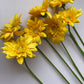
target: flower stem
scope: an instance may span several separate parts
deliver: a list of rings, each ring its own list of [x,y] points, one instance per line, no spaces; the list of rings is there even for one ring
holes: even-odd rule
[[[47,57],[37,46],[38,51],[44,56],[44,57],[53,67],[63,78],[67,83],[67,84],[71,84],[69,82],[63,75],[56,67]]]
[[[70,26],[68,24],[68,28],[70,35],[70,36],[76,45],[79,49],[82,55],[84,56],[84,52],[83,51],[77,42],[75,38],[71,32],[70,30]]]
[[[76,29],[75,26],[73,28],[78,37],[83,45],[84,45],[84,43],[82,39]]]
[[[68,51],[63,42],[61,42],[62,45],[66,51],[72,62],[77,71],[83,80],[84,80],[84,78],[77,66],[73,60],[71,56]]]
[[[25,58],[24,57],[24,62],[26,67],[28,70],[35,78],[40,84],[43,84],[41,80],[34,74],[28,66]]]
[[[52,48],[57,54],[66,65],[71,71],[76,78],[78,79],[81,84],[83,83],[81,81],[75,73],[67,63],[64,59],[59,53],[53,46],[47,39],[45,39],[46,41]]]

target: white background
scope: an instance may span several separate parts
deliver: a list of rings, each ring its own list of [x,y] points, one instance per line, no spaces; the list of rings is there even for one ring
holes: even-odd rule
[[[21,67],[16,61],[16,59],[8,60],[4,57],[6,56],[2,54],[2,50],[0,48],[0,84],[39,84],[31,74],[29,73],[24,65],[24,63]],[[24,28],[26,25],[27,20],[29,17],[28,12],[31,8],[37,6],[35,5],[40,5],[42,4],[42,0],[0,0],[0,29],[3,28],[4,28],[4,24],[9,22],[9,19],[12,19],[15,14],[22,14],[22,18],[23,26]],[[66,84],[66,83],[63,79],[54,69],[46,60],[39,52],[36,53],[37,57],[38,58],[32,59],[27,59],[28,63],[29,66],[34,73],[42,80],[44,84]],[[43,40],[42,41],[42,45],[38,47],[47,55],[47,56],[53,63],[64,75],[70,82],[70,84],[80,84],[71,72],[58,56],[47,43]],[[83,75],[84,77],[84,58],[81,54],[80,52],[71,39],[68,35],[66,35],[66,39],[65,42],[64,42],[71,55],[79,69]],[[62,45],[54,45],[55,48],[60,52],[63,57],[75,72],[82,81],[82,79],[81,78],[76,71],[68,56],[65,51],[62,47]],[[84,13],[80,18],[81,22],[82,23],[78,24],[75,25],[79,33],[83,40],[84,42]],[[75,6],[79,9],[80,8],[82,8],[84,12],[84,0],[75,0],[74,5]],[[82,49],[84,50],[84,48],[80,42],[79,41],[77,37],[74,32],[73,32]],[[1,39],[0,41],[0,47],[4,46],[2,45],[3,41]]]

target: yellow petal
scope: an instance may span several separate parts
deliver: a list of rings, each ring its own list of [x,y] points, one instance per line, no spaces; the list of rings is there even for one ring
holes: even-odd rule
[[[74,25],[75,24],[71,22],[71,23],[68,24],[73,27]]]
[[[48,11],[46,12],[49,17],[52,18],[52,16],[50,12]]]
[[[5,39],[10,36],[11,33],[6,33],[4,36]]]
[[[40,36],[36,36],[38,37],[35,37],[36,43],[37,41],[40,45],[41,44],[41,40]]]
[[[22,31],[16,31],[14,34],[18,36],[20,36],[24,34],[24,32]]]
[[[16,57],[14,56],[10,56],[8,55],[7,54],[6,59],[12,59]]]
[[[7,28],[10,28],[13,27],[9,24],[5,24],[3,25]]]
[[[33,54],[32,53],[31,51],[28,55],[29,58],[35,58],[37,56]]]
[[[44,16],[45,14],[45,12],[41,12],[41,15]]]
[[[40,35],[42,37],[47,37],[47,35],[43,32],[41,32]]]
[[[26,39],[27,44],[31,43],[33,40],[32,36],[27,36]]]
[[[43,0],[42,7],[42,9],[48,10],[47,9],[49,6],[49,1],[47,0]]]
[[[24,59],[25,58],[21,57],[17,59],[17,61],[21,66],[23,63]]]
[[[75,20],[76,23],[80,23],[80,20],[78,19]]]
[[[37,43],[32,43],[27,47],[31,49],[36,47],[37,45]]]

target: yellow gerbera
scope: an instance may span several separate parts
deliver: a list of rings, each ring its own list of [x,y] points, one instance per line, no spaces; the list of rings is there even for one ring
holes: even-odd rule
[[[44,31],[46,27],[44,27],[48,24],[44,24],[42,19],[38,20],[38,18],[36,16],[35,19],[36,20],[28,19],[28,23],[27,24],[28,28],[24,28],[24,30],[22,31],[24,31],[26,35],[31,35],[35,41],[35,42],[39,42],[37,43],[41,44],[41,37],[46,37],[46,34],[42,31]]]
[[[65,35],[68,31],[69,30],[65,27],[66,25],[66,24],[62,22],[62,19],[60,15],[56,14],[51,18],[53,19],[47,18],[45,19],[45,23],[48,24],[47,29],[46,27],[45,33],[47,34],[48,38],[50,38],[53,43],[59,44],[60,42],[65,40]]]
[[[33,18],[34,17],[41,16],[45,16],[47,14],[51,19],[51,13],[48,11],[47,10],[49,6],[49,1],[47,0],[43,0],[43,2],[42,6],[37,6],[34,8],[32,8],[32,10],[30,10],[29,14],[31,14]]]
[[[81,21],[78,19],[77,18],[82,15],[82,10],[81,12],[82,9],[75,10],[76,8],[74,6],[74,8],[71,6],[72,7],[66,10],[60,11],[59,13],[62,17],[64,22],[68,24],[73,27],[74,25],[74,23],[79,23]]]
[[[14,37],[14,34],[18,35],[18,36],[23,34],[23,32],[21,31],[17,31],[20,30],[20,26],[19,23],[20,25],[21,15],[19,16],[16,14],[13,19],[14,20],[10,20],[9,24],[5,24],[4,26],[6,27],[4,29],[0,29],[1,31],[0,39],[5,39],[5,41],[7,41]]]
[[[18,63],[21,64],[23,63],[24,59],[25,58],[27,57],[32,58],[37,57],[31,52],[36,52],[37,50],[36,45],[37,47],[37,43],[33,42],[33,38],[30,36],[22,37],[21,35],[21,37],[16,40],[17,41],[6,42],[4,43],[4,47],[2,47],[3,51],[4,49],[3,54],[6,54],[6,58],[9,59],[11,59],[16,58]]]
[[[63,4],[72,3],[75,1],[73,0],[50,0],[50,5],[54,10],[56,6],[62,7]]]

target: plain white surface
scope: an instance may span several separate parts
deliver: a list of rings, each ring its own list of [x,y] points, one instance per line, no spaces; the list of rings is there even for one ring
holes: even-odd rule
[[[21,67],[16,61],[16,59],[8,60],[4,57],[6,56],[2,54],[2,50],[0,48],[0,84],[39,84],[31,74],[29,73],[24,65],[24,63]],[[28,12],[31,8],[37,6],[35,5],[40,5],[42,4],[42,0],[0,0],[0,28],[4,28],[4,24],[9,22],[9,19],[12,19],[15,14],[22,14],[22,18],[23,26],[24,27],[26,26],[26,22],[29,17]],[[37,57],[38,58],[32,59],[27,59],[28,63],[29,66],[34,73],[42,80],[44,84],[66,84],[66,83],[63,79],[54,69],[46,60],[39,52],[36,53]],[[40,46],[39,47],[55,65],[63,74],[70,82],[70,84],[80,84],[71,72],[58,56],[47,43],[43,40],[42,41],[42,45]],[[83,75],[84,77],[84,58],[81,54],[80,52],[75,45],[68,35],[67,34],[66,38],[65,42],[64,42],[72,57],[77,65],[79,69]],[[81,80],[81,78],[78,74],[74,67],[65,51],[62,47],[61,45],[54,45],[56,49],[60,52],[63,57],[75,72],[78,76]],[[84,42],[84,14],[80,17],[81,23],[77,24],[76,23],[76,27]],[[75,0],[74,5],[75,6],[79,9],[80,8],[82,8],[84,12],[84,0]],[[84,48],[73,31],[72,29],[72,31],[74,34],[82,49],[84,50]],[[1,39],[0,41],[0,47],[4,46],[2,45],[3,41]],[[68,8],[70,6],[69,4]]]

